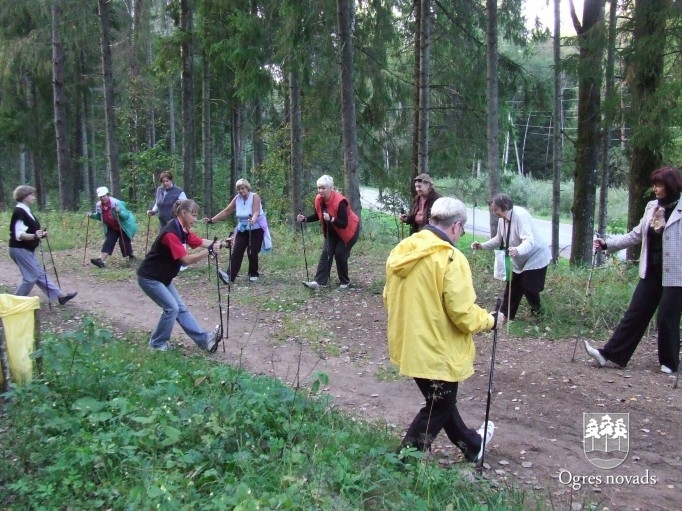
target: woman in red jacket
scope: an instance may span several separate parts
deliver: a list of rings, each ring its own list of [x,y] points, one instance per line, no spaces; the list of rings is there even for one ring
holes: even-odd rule
[[[340,282],[339,289],[347,289],[351,283],[348,274],[348,261],[352,247],[357,241],[360,230],[360,219],[352,210],[346,198],[335,190],[333,179],[330,175],[323,175],[317,181],[318,194],[315,199],[315,213],[307,216],[300,214],[296,217],[299,223],[308,222],[322,221],[322,231],[325,241],[314,280],[302,283],[312,290],[329,284],[332,263],[335,257],[337,272]]]

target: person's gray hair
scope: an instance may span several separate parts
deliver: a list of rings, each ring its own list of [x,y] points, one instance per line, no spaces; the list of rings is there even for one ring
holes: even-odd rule
[[[18,202],[23,202],[24,199],[30,195],[36,193],[36,189],[34,187],[27,185],[18,185],[13,192],[13,198]]]
[[[463,226],[467,220],[467,212],[465,204],[461,200],[449,197],[440,197],[433,204],[431,210],[430,222],[436,225],[447,229],[457,222],[460,222]]]
[[[319,186],[323,186],[326,188],[330,188],[330,189],[334,187],[334,181],[332,177],[328,175],[321,175],[323,176],[319,177],[316,183],[316,186],[321,187]]]
[[[251,185],[246,179],[242,178],[235,183],[235,190],[239,190],[239,188],[243,186],[247,188],[248,191],[251,191]]]
[[[505,194],[500,193],[493,196],[489,203],[492,206],[496,206],[502,211],[508,211],[512,209],[514,205],[511,198]]]

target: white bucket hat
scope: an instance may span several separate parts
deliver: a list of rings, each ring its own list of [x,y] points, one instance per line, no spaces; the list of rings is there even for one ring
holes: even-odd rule
[[[98,197],[102,197],[109,194],[109,191],[107,187],[102,186],[102,187],[97,188],[96,192]]]

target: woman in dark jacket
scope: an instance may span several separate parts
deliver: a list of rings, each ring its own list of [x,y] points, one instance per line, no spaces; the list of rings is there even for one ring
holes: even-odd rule
[[[42,239],[48,237],[48,231],[42,229],[40,223],[30,210],[35,198],[36,189],[26,185],[21,185],[14,190],[13,196],[17,203],[11,218],[10,225],[9,252],[11,258],[19,267],[23,280],[16,290],[14,295],[21,296],[27,296],[36,284],[45,293],[49,301],[57,300],[62,306],[76,296],[77,292],[65,293],[47,276],[44,270],[44,265],[40,264],[35,255],[35,249],[39,247]]]
[[[201,247],[208,249],[208,256],[221,246],[213,241],[200,237],[190,230],[196,222],[199,211],[198,205],[193,200],[183,200],[176,203],[173,210],[175,218],[164,226],[137,271],[137,279],[140,287],[163,311],[158,323],[151,335],[149,343],[150,348],[161,351],[169,350],[169,342],[175,322],[179,324],[187,335],[203,350],[214,352],[220,339],[221,325],[217,326],[213,332],[203,331],[180,296],[172,281],[178,274],[182,265],[188,265],[207,260],[207,251],[188,253],[186,246],[195,249]]]
[[[429,221],[432,206],[436,199],[442,197],[434,188],[430,175],[423,173],[414,178],[414,184],[416,192],[411,209],[409,214],[403,213],[399,216],[402,222],[410,225],[410,233],[412,234],[421,230]]]

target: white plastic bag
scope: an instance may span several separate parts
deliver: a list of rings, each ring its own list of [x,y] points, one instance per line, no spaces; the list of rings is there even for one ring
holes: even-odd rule
[[[511,267],[511,262],[506,250],[500,249],[495,249],[494,252],[495,258],[493,275],[495,279],[503,281],[508,281],[510,277]]]

